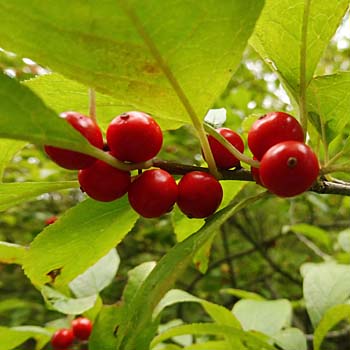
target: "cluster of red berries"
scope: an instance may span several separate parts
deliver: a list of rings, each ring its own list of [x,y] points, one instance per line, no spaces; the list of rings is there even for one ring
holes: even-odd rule
[[[88,340],[92,331],[93,326],[91,321],[84,317],[79,317],[72,321],[71,328],[63,328],[56,331],[53,335],[51,339],[51,344],[54,350],[70,350],[68,349],[73,343],[75,339],[79,342],[83,342]]]
[[[58,164],[65,168],[79,170],[78,179],[82,190],[93,199],[106,202],[115,200],[127,193],[130,205],[140,215],[147,218],[158,217],[172,210],[175,202],[183,213],[192,218],[204,218],[214,213],[221,203],[223,192],[220,183],[210,174],[199,171],[190,172],[183,176],[178,184],[170,173],[161,169],[153,169],[142,172],[132,180],[130,172],[118,169],[102,161],[81,153],[50,146],[45,146],[46,153]],[[273,112],[262,117],[254,123],[248,135],[248,145],[255,158],[261,162],[260,168],[253,168],[252,172],[255,180],[277,195],[285,197],[295,196],[307,190],[317,178],[319,170],[317,158],[309,147],[305,144],[303,131],[297,120],[284,112]],[[113,118],[106,131],[107,151],[105,147],[101,130],[93,120],[76,112],[67,112],[61,115],[94,146],[104,150],[120,161],[128,163],[146,162],[156,156],[161,149],[163,138],[161,129],[153,118],[143,112],[128,112]],[[240,161],[218,141],[209,134],[208,139],[217,167],[221,169],[229,169],[240,165]],[[216,130],[240,152],[244,152],[244,143],[238,134],[227,128],[221,128]]]
[[[311,148],[304,143],[304,135],[302,127],[297,120],[287,113],[279,112],[273,112],[265,115],[258,119],[252,126],[248,134],[248,145],[255,158],[260,161],[260,168],[252,168],[252,174],[256,182],[264,186],[271,192],[282,197],[290,197],[295,196],[304,192],[310,188],[317,178],[319,173],[319,165],[318,160]]]
[[[171,174],[161,169],[153,169],[142,172],[132,180],[130,172],[118,169],[102,161],[81,153],[50,146],[45,146],[45,151],[54,162],[64,168],[79,170],[78,179],[82,190],[93,199],[106,202],[115,200],[127,193],[130,204],[134,210],[142,216],[148,218],[158,217],[172,210],[175,202],[187,216],[195,218],[204,218],[215,212],[221,202],[223,193],[220,183],[210,174],[198,171],[191,172],[182,177],[178,185]],[[157,155],[161,148],[163,140],[162,130],[153,118],[143,112],[128,112],[114,118],[107,128],[106,136],[108,153],[120,161],[131,163],[146,162]],[[90,143],[96,147],[104,149],[103,137],[100,128],[92,119],[75,112],[67,112],[60,115],[86,138]]]

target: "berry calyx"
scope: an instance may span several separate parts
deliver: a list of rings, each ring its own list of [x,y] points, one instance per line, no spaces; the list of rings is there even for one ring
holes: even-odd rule
[[[266,152],[261,161],[259,170],[260,178],[264,186],[271,192],[282,197],[292,197],[302,193],[309,189],[316,179],[319,172],[319,164],[316,156],[309,146],[301,142],[295,141],[286,141],[277,144],[272,147]]]
[[[64,168],[72,170],[77,170],[86,168],[92,165],[96,160],[96,159],[88,155],[78,152],[60,148],[51,146],[45,146],[44,149],[48,156],[57,164]],[[100,129],[96,123],[92,119],[77,112],[62,112],[61,117],[65,119],[68,123],[78,131],[94,146],[101,149],[103,148],[103,137]]]
[[[144,172],[135,179],[130,186],[128,193],[129,202],[132,207],[137,213],[146,218],[153,218],[158,217],[170,211],[173,207],[176,201],[178,193],[177,185],[173,177],[167,172],[161,169],[153,169]]]
[[[240,161],[231,153],[219,142],[213,136],[209,135],[208,138],[209,144],[215,160],[217,167],[224,169],[229,169],[240,164]],[[244,144],[242,138],[237,133],[232,130],[228,128],[220,128],[216,131],[230,142],[230,143],[242,153],[244,150]]]
[[[53,335],[51,339],[51,344],[54,349],[64,349],[72,345],[72,344],[74,340],[74,335],[72,330],[63,328],[58,330],[53,334]]]
[[[79,171],[78,174],[78,180],[83,191],[90,197],[98,201],[108,202],[113,201],[123,196],[127,192],[131,182],[130,172],[119,170],[100,160],[96,160],[90,167]]]
[[[108,127],[106,134],[107,142],[112,154],[119,160],[137,163],[146,161],[151,159],[158,154],[161,148],[163,140],[162,132],[159,126],[151,116],[141,112],[131,111],[118,116],[112,120]]]
[[[192,218],[203,218],[207,217],[215,212],[221,203],[223,195],[223,191],[219,182],[210,174],[199,171],[192,171],[183,176],[178,185],[178,189],[179,191],[177,203],[181,211],[189,217]]]
[[[304,133],[301,126],[297,120],[289,114],[282,112],[272,112],[263,116],[254,122],[248,134],[248,146],[255,157],[259,160],[261,160],[264,154],[273,146],[278,143],[285,141],[295,141],[304,142]]]
[[[88,340],[92,331],[92,322],[88,319],[84,317],[80,317],[72,321],[72,330],[75,337],[80,340]]]

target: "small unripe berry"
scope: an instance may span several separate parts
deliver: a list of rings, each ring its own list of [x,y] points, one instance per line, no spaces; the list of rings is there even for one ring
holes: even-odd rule
[[[88,319],[84,317],[80,317],[72,321],[72,330],[75,337],[80,340],[88,340],[92,331],[92,326],[93,328],[92,322]]]
[[[158,217],[170,211],[173,207],[176,201],[178,192],[177,185],[171,174],[161,169],[153,169],[144,172],[133,181],[128,192],[128,196],[130,204],[135,211],[142,216],[148,218],[153,218]]]
[[[199,171],[193,171],[183,176],[178,185],[179,193],[177,203],[181,211],[189,217],[192,218],[203,218],[207,217],[215,212],[221,203],[223,195],[223,191],[219,182],[210,174]]]
[[[64,349],[72,345],[72,344],[74,340],[74,335],[72,330],[70,329],[66,329],[62,328],[62,329],[57,330],[53,335],[51,339],[51,344],[54,349]]]
[[[261,160],[264,154],[273,146],[278,143],[285,141],[295,141],[304,142],[304,134],[301,126],[297,120],[289,114],[282,112],[272,112],[263,116],[254,122],[248,134],[248,146],[255,157],[259,160]]]
[[[213,156],[217,166],[222,169],[228,169],[239,165],[240,161],[219,142],[213,136],[209,135],[208,139]],[[228,128],[220,128],[216,130],[222,136],[237,149],[242,153],[244,150],[244,144],[242,138],[235,132]]]
[[[78,152],[51,146],[45,146],[45,151],[50,158],[57,164],[64,168],[72,170],[77,170],[86,168],[92,165],[96,160],[96,159],[88,155]],[[103,139],[101,131],[96,123],[92,119],[77,112],[66,112],[61,114],[61,117],[65,119],[68,123],[78,131],[94,146],[101,149],[103,148]]]
[[[157,155],[161,148],[163,140],[162,132],[159,126],[151,116],[141,112],[131,111],[118,116],[109,124],[106,134],[107,142],[112,154],[119,160],[137,163],[138,162],[143,162],[151,159]]]

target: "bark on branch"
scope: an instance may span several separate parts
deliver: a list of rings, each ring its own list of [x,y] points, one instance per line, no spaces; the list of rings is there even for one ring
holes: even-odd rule
[[[321,179],[308,190],[320,194],[333,194],[346,196],[350,196],[350,183],[344,182],[326,181],[328,180]],[[189,172],[194,171],[200,171],[209,172],[208,168],[190,165],[183,164],[156,159],[152,162],[154,166],[165,170],[174,175],[183,175]],[[221,170],[222,180],[250,181],[254,181],[251,174],[249,170],[242,168],[239,168],[231,170]]]

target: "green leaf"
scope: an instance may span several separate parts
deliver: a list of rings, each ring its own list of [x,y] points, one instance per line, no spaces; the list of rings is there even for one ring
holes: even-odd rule
[[[296,328],[288,328],[283,330],[282,330],[273,336],[273,338],[276,344],[284,350],[307,350],[307,341],[305,335],[300,329]]]
[[[98,294],[112,282],[115,276],[119,266],[120,260],[119,256],[115,248],[113,249],[82,274],[77,277],[68,284],[70,288],[76,297],[80,298]]]
[[[55,182],[32,182],[0,183],[0,211],[3,211],[16,205],[20,203],[24,202],[37,196],[44,193],[59,191],[60,190],[79,187],[79,183],[76,181],[59,181]]]
[[[315,331],[314,336],[313,344],[314,346],[314,350],[319,350],[321,345],[324,338],[331,329],[342,320],[350,318],[350,305],[338,305],[329,309],[323,316]]]
[[[321,119],[318,123],[314,121],[317,130],[321,135],[321,129],[320,124],[323,123],[325,125],[327,133],[327,141],[329,142],[344,131],[344,127],[349,123],[348,106],[348,101],[350,97],[350,72],[342,72],[333,75],[323,76],[314,78],[309,85],[307,98],[308,104],[308,111],[316,115]]]
[[[346,229],[342,231],[338,234],[338,243],[343,250],[348,253],[350,252],[350,229]]]
[[[242,340],[246,345],[248,349],[255,350],[275,350],[275,348],[259,338],[248,332],[243,331],[236,328],[225,325],[221,325],[214,323],[197,323],[193,324],[190,324],[174,327],[166,331],[154,338],[151,344],[151,348],[163,341],[173,337],[186,334],[201,335],[215,335],[221,337],[225,337],[234,336],[238,339]],[[235,348],[230,347],[227,349],[235,350]]]
[[[16,348],[30,338],[33,338],[41,345],[36,348],[40,349],[48,342],[52,334],[43,328],[31,326],[23,326],[21,327],[14,327],[12,328],[0,327],[0,338],[1,350],[10,350]]]
[[[239,210],[253,203],[266,195],[266,191],[256,196],[250,197],[236,205],[231,205],[213,215],[199,231],[173,247],[158,263],[136,293],[125,320],[118,333],[118,345],[120,350],[133,349],[137,348],[139,350],[147,349],[150,339],[143,338],[142,330],[151,322],[151,317],[153,310],[168,290],[172,287],[174,283],[184,272],[198,250],[206,244],[216,233],[218,228],[229,218]]]
[[[47,144],[84,152],[93,154],[95,148],[77,131],[73,128],[63,119],[58,117],[57,114],[47,107],[32,91],[15,80],[0,73],[0,137],[23,140],[42,145]],[[14,128],[14,119],[17,122]],[[2,12],[0,10],[0,18]]]
[[[282,328],[290,325],[292,314],[292,307],[289,301],[284,299],[267,301],[243,299],[237,302],[234,306],[232,312],[242,324],[243,329],[257,331],[272,336],[279,332]]]
[[[122,298],[126,306],[127,305],[129,304],[134,297],[136,293],[139,289],[144,281],[155,267],[156,263],[152,261],[153,262],[146,262],[141,264],[137,266],[133,269],[129,271],[128,272],[128,281],[126,286],[123,292],[123,294]]]
[[[265,61],[276,67],[283,81],[287,83],[289,90],[297,96],[299,91],[302,38],[302,29],[304,12],[305,0],[266,0],[266,4],[257,24],[254,34],[249,42]],[[310,2],[310,9],[307,17],[306,68],[306,83],[310,82],[312,78],[317,65],[323,53],[329,42],[339,25],[348,7],[348,0],[320,0]]]
[[[0,301],[0,313],[7,313],[15,309],[32,309],[36,311],[43,310],[44,308],[41,304],[21,299],[13,298],[10,298]]]
[[[227,350],[229,347],[228,343],[224,341],[206,341],[208,342],[198,343],[188,346],[184,347],[183,350]]]
[[[4,170],[7,164],[20,149],[24,147],[25,143],[20,141],[10,140],[4,139],[0,139],[0,183],[1,181],[3,176]]]
[[[89,91],[86,86],[76,81],[67,78],[57,73],[53,73],[37,77],[23,82],[23,84],[29,87],[41,98],[42,98],[46,105],[53,109],[58,114],[64,111],[78,111],[85,115],[89,115]],[[131,110],[136,107],[129,104],[127,100],[117,100],[110,96],[96,92],[96,114],[100,127],[105,130],[114,117],[126,111]],[[162,125],[163,120],[163,116],[160,116],[158,120]]]
[[[24,258],[26,253],[27,253],[27,248],[23,246],[16,244],[5,242],[0,241],[0,261],[1,263],[12,264],[22,264]]]
[[[303,292],[307,311],[314,327],[318,325],[327,310],[336,305],[344,303],[350,295],[350,266],[333,263],[324,263],[322,264],[309,264],[307,270],[304,269],[304,273]]]
[[[226,288],[219,291],[222,293],[232,295],[242,299],[259,300],[265,300],[265,298],[260,295],[256,293],[251,292],[239,289],[231,288]]]
[[[124,108],[142,110],[167,120],[167,127],[176,127],[187,121],[186,112],[168,81],[135,28],[134,24],[123,11],[118,1],[107,0],[102,3],[96,1],[82,2],[44,0],[33,2],[22,0],[0,0],[0,46],[24,57],[29,57],[72,79],[94,88],[98,91],[114,97],[116,102]],[[226,86],[237,67],[263,5],[263,0],[227,1],[216,2],[208,0],[199,2],[194,0],[183,2],[180,7],[177,0],[166,1],[150,0],[140,5],[134,0],[127,3],[134,8],[137,15],[154,44],[178,81],[199,117],[203,116]],[[57,99],[61,98],[57,92]]]
[[[62,313],[70,315],[77,315],[81,314],[90,309],[94,306],[97,299],[97,294],[86,297],[76,299],[68,297],[65,295],[48,286],[44,286],[41,290],[43,296],[50,309],[56,310]]]
[[[130,207],[126,196],[114,202],[104,203],[88,199],[68,211],[54,224],[47,227],[33,241],[24,262],[24,270],[34,285],[41,286],[46,283],[51,282],[58,286],[66,285],[72,280],[94,264],[120,242],[133,226],[138,216]]]
[[[241,328],[240,324],[234,315],[228,310],[222,306],[215,304],[194,296],[186,292],[181,290],[173,289],[168,292],[163,298],[154,310],[153,314],[153,318],[155,318],[161,313],[163,309],[169,306],[177,303],[192,302],[199,303],[211,317],[216,323],[228,325],[237,328]]]
[[[296,224],[288,227],[289,230],[293,232],[301,234],[305,236],[315,242],[319,243],[328,248],[330,248],[331,240],[330,242],[329,234],[324,230],[318,227],[312,225],[306,224]]]
[[[116,339],[115,334],[117,330],[119,325],[123,319],[123,313],[121,312],[120,305],[112,305],[110,306],[104,306],[98,316],[94,323],[93,331],[89,339],[89,350],[116,350]]]
[[[176,237],[178,242],[181,242],[192,234],[197,231],[204,225],[205,221],[204,219],[189,218],[181,212],[179,208],[176,206],[172,214],[172,223],[175,231]]]

